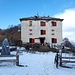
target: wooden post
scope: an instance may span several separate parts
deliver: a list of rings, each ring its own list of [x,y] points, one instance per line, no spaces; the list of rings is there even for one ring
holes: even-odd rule
[[[19,51],[17,49],[16,58],[16,65],[19,66]]]
[[[62,66],[62,56],[60,56],[60,66]]]
[[[62,46],[60,46],[60,64],[58,65],[62,66]]]
[[[19,66],[19,55],[17,55],[16,58],[16,65]]]

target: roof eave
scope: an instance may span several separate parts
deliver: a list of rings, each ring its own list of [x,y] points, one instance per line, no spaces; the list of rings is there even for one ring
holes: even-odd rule
[[[54,20],[63,21],[65,19],[53,18],[47,18],[49,19],[45,18],[20,18],[20,21],[29,20]]]

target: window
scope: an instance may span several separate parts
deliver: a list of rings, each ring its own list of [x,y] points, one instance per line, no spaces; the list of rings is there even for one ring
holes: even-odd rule
[[[54,35],[54,29],[50,30],[52,31],[52,34],[50,35]]]
[[[46,35],[46,30],[41,30],[41,35]]]
[[[56,26],[56,22],[52,22],[52,26]]]
[[[29,35],[32,35],[32,29],[29,29]]]
[[[35,39],[33,38],[28,39],[30,40],[30,43],[35,43]]]
[[[52,38],[52,43],[57,43],[57,39],[56,38]]]
[[[41,21],[41,26],[46,26],[46,22]]]
[[[29,21],[29,26],[32,26],[32,21]]]

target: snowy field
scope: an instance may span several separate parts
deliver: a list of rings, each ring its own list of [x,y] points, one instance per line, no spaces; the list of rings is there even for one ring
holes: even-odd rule
[[[22,53],[24,54],[20,55],[20,65],[24,65],[24,67],[20,67],[15,65],[15,63],[11,62],[13,63],[7,62],[8,63],[4,62],[6,63],[0,63],[0,75],[75,75],[75,64],[71,63],[72,64],[68,64],[73,66],[73,68],[67,68],[59,67],[58,70],[55,66],[54,61],[55,53],[50,52],[46,53],[39,53],[41,52],[31,53],[24,52]]]

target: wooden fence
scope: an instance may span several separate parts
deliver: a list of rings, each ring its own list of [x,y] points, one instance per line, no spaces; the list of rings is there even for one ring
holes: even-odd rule
[[[75,63],[75,62],[75,57],[60,57],[60,66],[62,66],[62,63]],[[73,59],[74,59],[74,60],[70,60]]]
[[[17,49],[16,55],[0,55],[0,58],[2,58],[4,59],[0,59],[0,62],[16,62],[16,65],[19,66],[19,54],[18,53],[19,51]],[[15,57],[13,60],[12,57]],[[9,57],[10,59],[7,58]],[[6,57],[7,59],[5,59]]]

